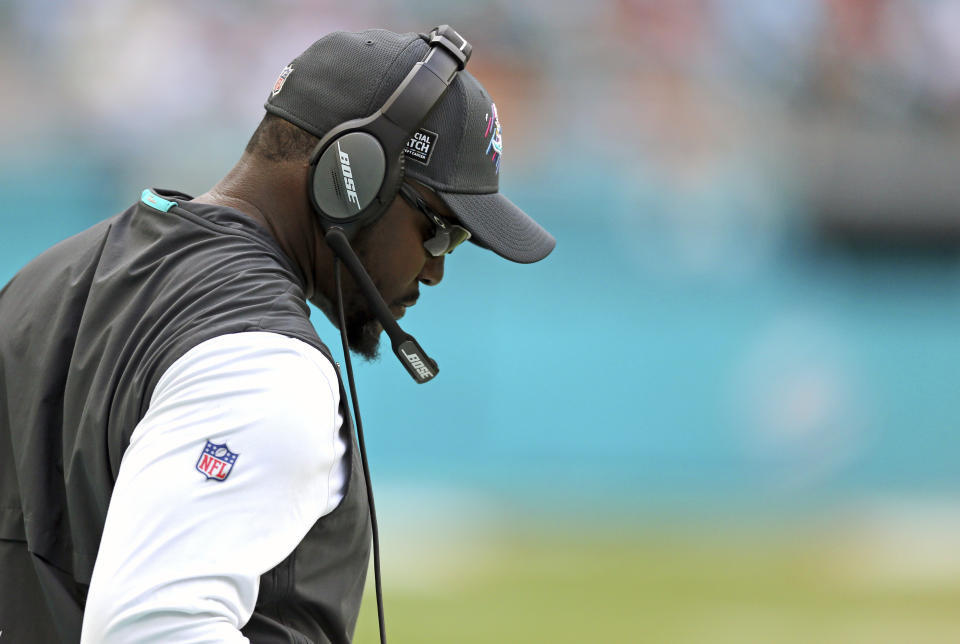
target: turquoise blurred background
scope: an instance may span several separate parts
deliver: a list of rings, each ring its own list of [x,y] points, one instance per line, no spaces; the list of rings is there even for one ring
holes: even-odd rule
[[[146,186],[202,193],[230,168],[262,115],[262,103],[283,65],[326,31],[381,26],[404,32],[449,22],[475,44],[470,67],[496,100],[505,132],[501,190],[555,234],[558,248],[540,264],[520,267],[470,245],[448,258],[445,278],[402,321],[442,367],[434,383],[415,386],[386,350],[379,364],[355,363],[385,548],[385,581],[401,641],[958,641],[960,585],[960,431],[960,288],[960,3],[865,0],[505,2],[157,2],[15,0],[0,6],[0,118],[0,283],[47,246],[129,206]],[[315,310],[313,318],[323,340],[339,352],[338,332]],[[486,615],[506,629],[463,628]],[[369,613],[361,623],[357,641],[374,641]]]

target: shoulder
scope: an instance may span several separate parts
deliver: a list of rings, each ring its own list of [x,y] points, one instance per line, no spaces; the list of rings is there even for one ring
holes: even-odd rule
[[[187,351],[169,366],[161,376],[151,398],[151,407],[171,399],[207,391],[229,396],[245,395],[252,397],[266,395],[275,398],[289,399],[307,388],[314,393],[318,386],[329,390],[332,395],[339,397],[338,377],[330,358],[314,346],[294,337],[266,331],[247,331],[219,335],[201,342]]]
[[[300,340],[275,333],[253,331],[221,335],[202,342],[185,353],[162,374],[153,392],[144,421],[131,436],[131,444],[136,443],[147,430],[155,438],[184,427],[194,426],[204,434],[192,438],[220,442],[217,435],[254,446],[262,452],[281,453],[285,461],[304,451],[327,450],[327,444],[338,432],[340,421],[340,392],[338,375],[330,359],[316,348]]]

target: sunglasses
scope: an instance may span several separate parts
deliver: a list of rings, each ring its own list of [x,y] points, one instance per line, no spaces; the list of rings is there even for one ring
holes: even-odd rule
[[[418,210],[428,218],[434,226],[434,235],[424,242],[424,247],[431,256],[438,257],[450,253],[459,245],[471,238],[471,233],[466,229],[449,221],[434,210],[422,197],[417,191],[406,183],[401,183],[400,194],[411,207]]]

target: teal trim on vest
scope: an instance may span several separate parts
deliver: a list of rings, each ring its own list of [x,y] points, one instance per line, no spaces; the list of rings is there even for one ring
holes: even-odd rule
[[[160,197],[152,191],[148,189],[144,189],[141,195],[141,202],[148,206],[163,212],[167,212],[172,208],[177,205],[176,202],[167,200]]]

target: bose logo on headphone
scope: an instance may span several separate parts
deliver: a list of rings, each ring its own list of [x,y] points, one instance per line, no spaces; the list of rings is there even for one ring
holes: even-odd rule
[[[348,201],[355,203],[358,209],[361,209],[350,165],[349,155],[341,149],[339,140],[337,145],[340,163],[344,181],[347,192]]]
[[[405,351],[401,348],[401,352],[413,368],[416,370],[420,377],[425,379],[434,376],[433,372],[428,368],[416,353],[410,354]]]

